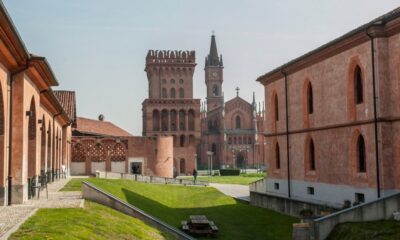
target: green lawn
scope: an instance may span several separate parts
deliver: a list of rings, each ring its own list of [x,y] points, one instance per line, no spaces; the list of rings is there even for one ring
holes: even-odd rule
[[[83,182],[89,178],[73,178],[59,191],[81,191],[82,180]]]
[[[84,209],[77,208],[61,209],[41,209],[33,216],[26,221],[15,233],[11,235],[10,240],[23,239],[93,239],[101,240],[118,239],[173,239],[173,237],[167,235],[137,219],[98,204],[86,200]]]
[[[175,227],[180,228],[180,221],[185,220],[191,215],[206,215],[209,219],[214,221],[219,228],[218,239],[253,239],[275,239],[280,240],[287,239],[291,239],[292,229],[292,223],[298,222],[298,219],[284,215],[265,209],[249,205],[236,200],[223,194],[214,188],[208,187],[194,187],[171,185],[143,183],[136,182],[129,180],[108,180],[92,178],[87,180],[104,190],[158,218],[166,222]]]
[[[208,176],[199,176],[198,175],[197,180],[202,181],[209,181],[212,183],[236,184],[244,185],[248,185],[253,182],[257,181],[264,178],[266,174],[243,174],[239,176],[213,176],[209,178]],[[193,179],[193,176],[182,176],[178,178],[190,179]]]
[[[387,220],[383,221],[364,222],[356,223],[349,223],[339,224],[331,233],[328,239],[331,240],[385,240],[400,239],[400,222],[392,220]]]

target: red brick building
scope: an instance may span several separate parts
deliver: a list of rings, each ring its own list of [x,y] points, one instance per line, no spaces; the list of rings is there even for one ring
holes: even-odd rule
[[[37,191],[31,187],[34,182],[38,182],[40,176],[50,181],[56,180],[60,177],[62,167],[68,172],[70,157],[71,126],[73,122],[65,107],[65,102],[57,98],[58,94],[51,89],[59,84],[55,75],[46,59],[29,53],[13,24],[3,4],[0,3],[0,115],[0,205],[23,203]]]
[[[143,136],[149,137],[172,136],[173,140],[173,148],[174,174],[191,174],[196,165],[197,147],[200,141],[200,99],[193,99],[193,74],[196,66],[195,51],[167,51],[151,50],[147,53],[145,72],[146,70],[149,87],[149,97],[143,101]]]
[[[202,108],[201,121],[201,127],[200,164],[201,168],[207,168],[210,156],[206,152],[212,152],[212,156],[213,168],[237,168],[258,167],[264,164],[264,144],[262,132],[264,119],[264,111],[259,108],[258,113],[254,94],[252,103],[248,102],[239,96],[239,88],[236,88],[237,96],[229,101],[225,102],[223,94],[223,69],[224,69],[222,57],[218,55],[216,40],[214,35],[212,35],[209,55],[207,57],[205,63],[205,81],[207,88],[207,93],[206,102]]]
[[[100,115],[98,120],[77,117],[76,127],[73,129],[71,175],[93,175],[97,171],[121,173],[141,174],[153,176],[173,177],[173,163],[172,158],[173,154],[172,141],[172,137],[136,137],[112,123],[104,120],[104,116]]]
[[[269,165],[268,178],[253,191],[339,207],[346,200],[357,202],[370,201],[400,190],[400,122],[400,101],[400,7],[334,40],[259,77],[258,81],[264,85],[267,116],[266,123],[264,127],[266,142],[267,161]]]

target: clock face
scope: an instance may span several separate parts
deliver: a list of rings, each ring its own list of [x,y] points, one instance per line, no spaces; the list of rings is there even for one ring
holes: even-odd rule
[[[212,75],[214,77],[218,77],[218,73],[217,72],[213,72]]]

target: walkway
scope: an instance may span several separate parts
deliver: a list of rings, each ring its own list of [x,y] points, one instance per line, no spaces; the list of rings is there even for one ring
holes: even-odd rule
[[[62,179],[52,183],[48,185],[48,200],[46,197],[46,190],[41,191],[40,195],[40,199],[34,198],[23,204],[19,205],[14,205],[10,206],[0,207],[0,240],[7,239],[13,232],[17,230],[22,223],[35,213],[38,209],[43,208],[72,208],[83,207],[83,200],[80,192],[58,192],[70,179]]]
[[[210,186],[214,187],[223,193],[234,198],[248,202],[250,202],[250,196],[249,187],[248,185],[228,184],[210,183]]]

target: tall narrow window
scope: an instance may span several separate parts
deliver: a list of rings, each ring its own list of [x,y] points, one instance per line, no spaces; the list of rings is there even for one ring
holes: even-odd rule
[[[312,114],[313,112],[313,95],[312,86],[310,82],[308,83],[307,92],[307,106],[308,114]]]
[[[274,104],[275,121],[278,121],[279,119],[279,114],[278,103],[278,99],[277,95],[275,95]]]
[[[276,169],[280,169],[280,152],[279,145],[280,144],[276,143],[275,150],[275,157],[276,165]]]
[[[236,129],[240,129],[241,127],[241,120],[240,116],[236,116]]]
[[[362,135],[359,135],[357,143],[357,155],[358,161],[358,171],[361,172],[366,172],[366,158],[365,147],[365,143],[364,139]]]
[[[363,102],[363,85],[362,72],[360,67],[358,66],[356,66],[354,74],[355,82],[355,95],[356,103],[359,104]]]
[[[309,148],[309,150],[310,169],[311,171],[315,171],[316,167],[315,166],[315,150],[313,141],[311,138]]]
[[[167,89],[166,88],[162,88],[162,98],[167,98]]]
[[[215,96],[219,96],[218,95],[219,90],[218,92],[218,86],[217,85],[213,85],[213,94],[214,98]]]
[[[170,93],[170,98],[175,98],[175,88],[171,88]]]
[[[179,98],[184,98],[184,89],[183,88],[179,88]]]

